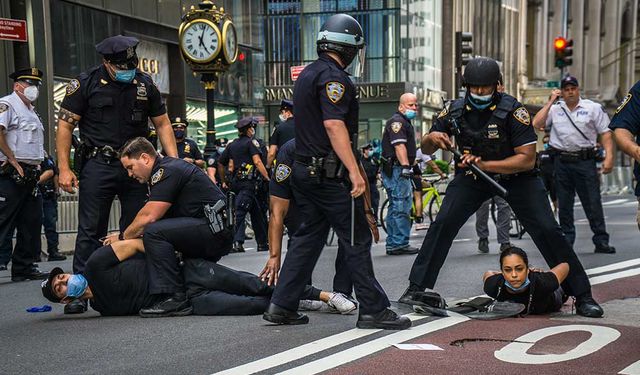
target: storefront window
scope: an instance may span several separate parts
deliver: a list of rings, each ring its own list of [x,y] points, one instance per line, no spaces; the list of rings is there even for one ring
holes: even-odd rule
[[[202,152],[206,144],[207,115],[205,103],[196,101],[188,100],[186,104],[186,116],[189,123],[188,132],[188,137],[195,140]],[[215,126],[217,138],[224,138],[233,139],[237,137],[237,130],[234,126],[238,119],[238,113],[236,108],[217,104],[215,107]]]

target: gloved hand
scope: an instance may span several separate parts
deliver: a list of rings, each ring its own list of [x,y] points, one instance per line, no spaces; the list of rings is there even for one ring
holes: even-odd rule
[[[409,166],[401,166],[402,170],[401,171],[400,177],[405,178],[411,178],[413,173],[412,168]]]

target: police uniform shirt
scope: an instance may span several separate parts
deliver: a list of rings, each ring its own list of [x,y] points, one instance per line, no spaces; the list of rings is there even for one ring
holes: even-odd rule
[[[640,144],[640,81],[638,81],[630,90],[616,110],[609,126],[610,129],[614,130],[619,128],[627,130],[636,136],[636,143]],[[640,181],[640,166],[636,160],[633,171],[636,181]],[[635,195],[640,197],[640,183],[636,183]]]
[[[220,159],[221,154],[218,150],[214,150],[211,154],[206,156],[206,164],[207,168],[217,168],[217,164],[219,159]]]
[[[262,155],[260,148],[260,143],[255,139],[250,138],[246,136],[241,136],[227,146],[220,159],[220,163],[224,165],[228,165],[229,159],[233,160],[234,170],[237,173],[243,164],[249,165],[253,165],[253,161],[252,159],[253,155]]]
[[[176,142],[177,150],[178,157],[181,159],[188,158],[196,160],[203,160],[203,156],[198,147],[196,142],[191,139],[185,139],[181,142]],[[161,153],[166,156],[164,149]]]
[[[154,164],[149,184],[149,201],[159,201],[173,204],[163,218],[187,217],[204,218],[203,206],[207,204],[214,204],[225,197],[221,190],[215,186],[206,174],[198,167],[181,159],[166,157],[158,157]]]
[[[591,148],[595,146],[597,139],[597,135],[611,130],[608,127],[609,123],[609,119],[601,105],[590,100],[581,98],[573,111],[569,110],[564,101],[559,101],[558,104],[552,105],[549,111],[546,122],[547,127],[551,126],[549,145],[554,148],[565,151],[578,151],[583,148]],[[570,115],[574,123],[590,140],[585,139],[574,127],[565,113]]]
[[[296,154],[307,157],[316,156],[326,156],[333,150],[323,122],[327,120],[340,120],[345,122],[349,135],[358,133],[358,117],[359,107],[356,88],[346,72],[330,57],[326,54],[322,54],[316,61],[306,67],[295,82],[293,100],[295,104],[294,111],[294,117],[299,125],[295,127],[296,149]]]
[[[414,128],[408,119],[406,119],[402,113],[397,112],[386,122],[382,140],[382,154],[386,159],[393,160],[397,160],[395,149],[395,145],[403,144],[406,146],[409,163],[415,159],[416,155],[416,145]]]
[[[41,174],[49,170],[52,170],[54,174],[47,180],[42,184],[38,185],[40,191],[43,195],[43,197],[48,198],[52,193],[55,198],[55,190],[54,177],[59,174],[58,169],[54,162],[52,157],[49,155],[42,161],[40,165],[41,169]]]
[[[377,180],[377,176],[379,168],[377,160],[375,160],[373,156],[366,158],[362,157],[362,164],[364,169],[367,176],[367,179],[370,184],[375,184]]]
[[[166,113],[166,107],[157,88],[153,82],[150,76],[137,70],[134,80],[130,83],[123,83],[112,80],[104,66],[100,65],[82,74],[68,83],[65,96],[60,107],[82,117],[78,124],[81,137],[84,142],[91,146],[100,147],[107,145],[117,150],[128,140],[135,137],[146,137],[148,133],[148,118],[162,115]]]
[[[532,314],[542,314],[556,311],[556,307],[554,292],[560,287],[557,277],[551,272],[536,272],[530,271],[528,277],[530,281],[529,289],[523,292],[515,294],[509,293],[504,285],[504,276],[501,274],[496,274],[487,278],[484,283],[484,290],[487,295],[500,301],[508,301],[516,303],[520,303],[526,306],[529,304],[529,291],[533,291],[533,295],[531,301],[531,306],[528,311]],[[501,290],[498,296],[498,289]]]
[[[269,183],[269,194],[283,199],[290,200],[293,198],[293,194],[290,184],[290,177],[295,156],[296,142],[294,138],[280,147],[276,156],[277,164],[273,171],[273,175]]]
[[[295,137],[295,125],[294,118],[290,116],[286,121],[279,124],[273,131],[269,141],[269,145],[275,145],[279,148],[283,146],[287,142]]]
[[[0,131],[4,132],[6,142],[18,161],[32,165],[39,165],[44,158],[44,128],[40,118],[32,105],[26,105],[18,95],[14,92],[4,97],[0,98]],[[0,161],[6,161],[7,157],[0,151]]]

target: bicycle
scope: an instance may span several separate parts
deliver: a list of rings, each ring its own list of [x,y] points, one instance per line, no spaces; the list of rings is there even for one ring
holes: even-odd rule
[[[423,211],[422,216],[428,215],[430,222],[434,221],[439,211],[442,204],[443,197],[445,194],[446,183],[442,184],[444,179],[437,175],[426,175],[422,177],[422,181],[426,182],[430,185],[422,188],[423,197],[422,200]],[[388,197],[383,203],[380,209],[379,219],[382,227],[385,232],[387,231],[385,221],[387,214],[389,202]],[[415,203],[412,196],[412,204],[410,218],[410,222],[412,226],[416,218]],[[433,177],[438,177],[434,179]]]

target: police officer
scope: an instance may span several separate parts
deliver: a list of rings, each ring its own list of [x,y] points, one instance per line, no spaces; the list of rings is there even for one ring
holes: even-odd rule
[[[244,241],[244,221],[248,212],[251,216],[251,221],[259,251],[268,251],[267,228],[266,218],[263,214],[262,207],[258,201],[257,196],[258,183],[260,179],[269,180],[267,172],[261,158],[260,143],[253,138],[258,121],[252,117],[245,117],[238,121],[235,125],[239,133],[239,138],[230,143],[218,162],[221,166],[219,174],[223,183],[226,183],[223,165],[229,165],[232,172],[230,189],[235,195],[235,222],[234,251],[239,252],[244,251],[243,245]]]
[[[40,175],[40,165],[44,158],[44,127],[32,104],[38,97],[43,74],[38,68],[19,69],[8,76],[14,80],[12,93],[0,99],[0,241],[6,242],[17,228],[17,241],[11,257],[12,265],[11,275],[12,281],[44,279],[48,275],[39,271],[36,264],[40,256],[41,246],[40,232],[42,217],[42,200],[36,186]]]
[[[218,181],[218,161],[220,157],[226,148],[227,144],[229,142],[227,138],[217,138],[215,142],[215,148],[212,153],[206,156],[206,170],[207,174],[214,184],[220,187],[222,186]]]
[[[545,133],[542,140],[543,144],[543,149],[537,153],[537,161],[540,172],[540,176],[543,181],[545,187],[554,207],[554,214],[556,214],[558,205],[555,189],[553,157],[549,144],[549,134]]]
[[[367,143],[367,144],[361,147],[362,155],[362,164],[366,174],[371,194],[371,205],[374,212],[374,216],[377,217],[377,213],[379,204],[379,199],[380,197],[377,185],[379,169],[379,162],[373,155],[373,147],[371,143]]]
[[[440,270],[455,237],[459,230],[481,204],[495,194],[491,186],[471,173],[466,167],[471,163],[497,179],[508,192],[507,201],[551,268],[564,261],[570,264],[570,274],[562,285],[565,293],[576,297],[577,314],[589,317],[600,317],[604,312],[592,297],[589,280],[579,260],[554,219],[549,205],[538,203],[546,200],[546,193],[542,182],[535,173],[535,148],[537,137],[530,123],[529,113],[514,97],[495,91],[500,72],[497,62],[489,58],[480,57],[471,60],[466,67],[463,77],[467,90],[465,97],[455,100],[438,115],[430,132],[422,141],[423,152],[430,154],[438,148],[447,149],[453,147],[450,136],[459,129],[456,142],[463,155],[453,180],[448,186],[440,211],[428,231],[410,274],[410,285],[399,301],[405,303],[415,304],[424,288],[433,288]],[[451,128],[456,122],[460,127]]]
[[[382,146],[382,180],[389,199],[389,206],[385,220],[387,224],[386,255],[395,255],[416,254],[419,250],[409,244],[411,225],[410,217],[411,211],[413,192],[411,179],[413,174],[412,167],[416,157],[416,151],[415,130],[410,121],[416,117],[417,99],[413,93],[405,93],[400,97],[398,110],[387,122],[383,133]]]
[[[56,227],[58,216],[58,169],[51,155],[47,155],[45,151],[45,158],[41,164],[41,169],[42,173],[39,180],[38,185],[43,202],[43,210],[42,223],[44,228],[47,246],[48,261],[59,261],[66,260],[66,256],[59,253],[59,235]]]
[[[56,143],[60,173],[59,180],[60,186],[67,192],[73,193],[79,182],[83,185],[79,193],[78,230],[73,263],[73,273],[82,274],[86,261],[92,252],[100,246],[100,238],[106,235],[110,209],[114,196],[118,196],[122,210],[119,227],[123,230],[131,222],[144,203],[147,193],[147,188],[128,179],[117,156],[117,151],[127,140],[137,136],[148,136],[148,119],[153,123],[163,148],[167,155],[177,157],[176,143],[166,109],[159,92],[150,76],[136,69],[138,58],[136,54],[137,38],[114,35],[96,45],[96,49],[103,57],[103,63],[82,74],[68,83],[59,113]],[[80,173],[78,177],[71,171],[69,159],[73,128],[79,127],[82,144],[75,152],[74,168]],[[86,311],[86,303],[75,301],[65,306],[65,313],[81,313]]]
[[[575,229],[573,216],[575,195],[578,194],[593,233],[592,240],[595,246],[595,253],[615,254],[615,248],[609,245],[609,234],[607,233],[601,200],[598,168],[596,164],[598,155],[594,150],[599,134],[606,153],[601,173],[607,174],[612,171],[614,159],[612,135],[609,125],[609,118],[601,105],[590,100],[581,98],[577,79],[571,75],[561,80],[561,90],[553,89],[549,100],[533,119],[533,125],[541,131],[546,126],[551,128],[549,143],[554,155],[554,166],[556,190],[559,208],[559,222],[568,241],[573,245],[575,241]],[[558,101],[560,94],[564,100]]]
[[[290,100],[282,99],[280,106],[280,115],[279,113],[280,124],[276,127],[274,129],[269,140],[269,148],[267,162],[267,167],[270,168],[274,161],[279,148],[287,142],[295,137],[295,124],[293,116],[293,102]]]
[[[191,139],[186,138],[186,130],[188,126],[188,122],[180,117],[175,117],[171,123],[176,141],[178,157],[201,168],[204,167],[205,163],[202,154],[199,149],[197,143]],[[166,154],[163,149],[162,154],[166,156]]]
[[[142,184],[149,184],[149,198],[130,225],[122,232],[110,235],[104,241],[105,246],[117,241],[142,237],[147,261],[149,276],[149,294],[162,296],[155,305],[140,310],[141,317],[153,317],[186,315],[191,312],[190,303],[186,296],[176,252],[180,253],[183,258],[202,258],[215,262],[230,251],[232,242],[232,232],[223,225],[215,225],[215,220],[219,219],[218,224],[224,224],[224,208],[225,196],[219,188],[215,186],[201,169],[181,159],[159,156],[149,141],[142,137],[137,137],[127,142],[120,151],[120,160],[128,175]],[[206,215],[210,208],[216,217]]]
[[[637,221],[639,231],[640,229],[640,147],[640,81],[638,81],[629,91],[616,110],[609,126],[613,131],[618,148],[635,160],[633,171],[636,182],[635,190],[635,194],[638,200]]]
[[[357,327],[363,328],[404,329],[410,327],[411,323],[406,317],[400,317],[389,308],[388,298],[374,276],[370,252],[372,240],[365,215],[363,195],[367,183],[360,173],[353,145],[358,129],[358,114],[359,106],[356,89],[345,69],[358,57],[357,64],[364,60],[364,38],[361,26],[354,18],[345,14],[336,14],[327,19],[321,28],[317,40],[318,59],[303,70],[295,84],[293,97],[296,122],[305,126],[296,126],[296,155],[291,178],[296,201],[300,208],[304,221],[293,238],[269,307],[263,316],[265,320],[279,324],[308,324],[308,316],[296,312],[299,298],[320,254],[330,226],[334,229],[339,239],[345,246],[345,257],[360,305]]]

